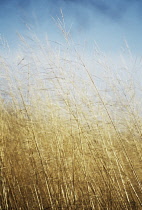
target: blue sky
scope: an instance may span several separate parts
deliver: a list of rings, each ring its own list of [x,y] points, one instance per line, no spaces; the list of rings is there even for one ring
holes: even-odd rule
[[[47,33],[50,39],[60,41],[60,33],[57,29],[51,17],[57,18],[57,16],[60,17],[60,9],[62,9],[64,16],[66,24],[67,29],[71,28],[73,38],[77,41],[83,40],[87,40],[91,45],[93,41],[96,41],[102,50],[106,53],[117,53],[121,48],[123,44],[123,40],[126,39],[133,53],[137,55],[141,55],[142,43],[141,39],[142,33],[142,15],[141,11],[142,7],[142,0],[0,0],[0,33],[9,43],[12,50],[16,45],[18,39],[16,33],[27,34],[26,24],[29,24],[42,40]]]

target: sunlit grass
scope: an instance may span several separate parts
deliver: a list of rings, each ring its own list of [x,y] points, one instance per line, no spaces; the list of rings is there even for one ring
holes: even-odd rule
[[[46,42],[44,46],[37,38],[33,37],[29,42],[21,36],[22,50],[19,54],[15,64],[10,64],[7,59],[1,56],[0,60],[1,82],[2,80],[0,107],[0,128],[1,150],[1,209],[44,209],[142,209],[142,175],[141,160],[142,146],[141,142],[142,138],[141,102],[139,97],[141,92],[141,88],[133,78],[126,78],[130,74],[126,71],[124,76],[113,71],[117,69],[111,69],[105,60],[100,61],[98,58],[98,52],[96,51],[94,62],[94,68],[90,70],[84,59],[83,51],[77,48],[66,32],[66,42],[63,44]],[[137,93],[136,87],[140,87]],[[97,74],[97,68],[100,72]]]

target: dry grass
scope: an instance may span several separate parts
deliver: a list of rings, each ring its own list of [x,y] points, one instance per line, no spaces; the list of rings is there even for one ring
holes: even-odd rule
[[[104,69],[99,81],[94,75],[97,70],[91,74],[87,66],[78,52],[72,41],[69,43],[66,35],[66,42],[64,46],[60,46],[60,49],[48,42],[45,46],[41,44],[39,40],[35,39],[30,43],[21,37],[23,53],[14,67],[1,57],[0,66],[3,77],[4,84],[1,88],[0,113],[1,167],[1,201],[1,210],[32,209],[94,209],[98,210],[111,209],[142,209],[142,162],[141,158],[142,150],[142,136],[141,105],[135,89],[134,81],[129,86],[128,79],[118,78],[116,74],[110,74],[111,70],[107,64],[95,61],[94,68]]]

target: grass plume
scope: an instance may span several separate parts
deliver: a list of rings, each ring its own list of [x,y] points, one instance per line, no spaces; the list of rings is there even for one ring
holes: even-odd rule
[[[141,102],[139,98],[141,92],[141,88],[131,75],[128,68],[124,65],[125,76],[123,77],[105,61],[106,57],[96,49],[94,57],[92,54],[92,61],[86,57],[83,46],[76,47],[69,35],[64,29],[65,43],[62,44],[48,41],[44,44],[33,35],[29,40],[19,35],[21,42],[21,50],[18,55],[17,59],[13,65],[3,56],[0,57],[1,94],[0,103],[1,177],[1,195],[0,199],[1,205],[1,210],[32,209],[101,209],[142,209],[142,170],[141,166],[142,162],[141,158],[142,150],[142,133]],[[91,67],[89,62],[93,63]],[[63,26],[59,24],[59,28]]]

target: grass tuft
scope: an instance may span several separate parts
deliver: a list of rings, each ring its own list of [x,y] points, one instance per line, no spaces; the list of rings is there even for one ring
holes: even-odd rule
[[[142,161],[141,157],[142,151],[142,122],[141,113],[140,88],[134,78],[128,77],[131,76],[130,71],[125,71],[125,77],[122,76],[108,65],[103,55],[98,55],[105,60],[99,61],[97,50],[92,60],[85,61],[83,50],[75,46],[69,35],[64,30],[65,40],[65,44],[53,43],[48,41],[43,44],[34,36],[29,40],[19,35],[21,40],[21,50],[13,65],[2,55],[0,59],[1,94],[0,101],[0,122],[1,174],[0,187],[1,195],[0,200],[1,206],[0,210],[33,209],[96,209],[100,210],[109,209],[142,209]]]

